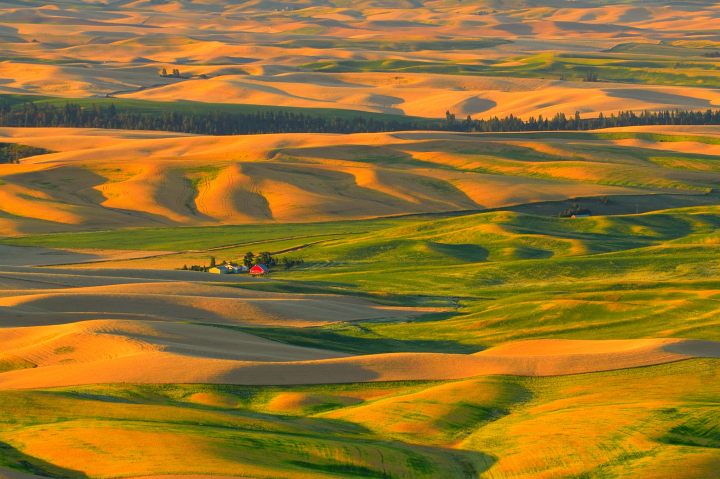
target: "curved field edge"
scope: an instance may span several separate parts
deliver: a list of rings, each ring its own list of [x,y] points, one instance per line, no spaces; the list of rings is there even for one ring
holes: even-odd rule
[[[717,202],[716,189],[720,175],[716,138],[708,135],[669,134],[653,135],[643,132],[581,133],[570,135],[489,135],[411,132],[388,134],[329,135],[179,136],[166,133],[141,134],[114,130],[41,129],[13,128],[0,132],[10,140],[58,151],[26,158],[17,165],[0,165],[0,231],[8,235],[150,226],[197,226],[332,221],[416,214],[479,211],[543,202],[562,201],[588,197],[598,198],[590,210],[595,214],[655,210],[667,207]],[[555,216],[569,209],[558,204]]]
[[[158,258],[111,262],[114,268],[177,269],[186,264],[206,264],[211,255],[221,259],[241,258],[248,251],[291,251],[277,257],[303,258],[306,264],[287,270],[280,268],[271,273],[272,282],[227,278],[241,288],[279,292],[360,296],[387,305],[439,307],[446,311],[430,313],[417,320],[383,320],[344,322],[313,328],[255,328],[250,333],[305,346],[327,346],[341,351],[370,353],[396,351],[467,352],[508,341],[539,338],[591,339],[621,339],[667,337],[718,340],[718,277],[720,273],[717,206],[702,206],[637,215],[572,219],[543,217],[511,212],[496,212],[445,218],[422,217],[311,225],[253,227],[152,229],[42,236],[12,239],[13,243],[43,246],[49,251],[74,244],[85,247],[120,247],[135,244],[138,248],[178,250],[197,243],[213,247],[233,240],[243,244],[213,251],[188,251]],[[295,235],[314,236],[327,227],[327,237],[288,239]],[[203,281],[203,273],[187,273],[190,281]],[[58,269],[64,274],[79,274],[79,269]]]
[[[703,359],[635,369],[561,377],[531,378],[500,376],[445,382],[387,383],[290,387],[258,387],[194,385],[107,385],[28,391],[0,391],[2,467],[53,477],[138,477],[158,474],[199,475],[228,475],[258,478],[277,477],[434,477],[451,470],[454,477],[524,477],[528,475],[592,477],[657,477],[661,471],[674,477],[702,477],[718,465],[718,360]],[[592,442],[572,440],[572,437],[592,438]],[[542,432],[543,442],[531,440]]]

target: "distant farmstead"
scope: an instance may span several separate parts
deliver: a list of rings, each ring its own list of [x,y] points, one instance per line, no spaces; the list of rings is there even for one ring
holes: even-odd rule
[[[223,265],[214,267],[208,269],[208,272],[214,274],[234,274],[229,267],[225,266],[226,265]]]
[[[208,269],[208,272],[214,274],[239,274],[248,272],[247,266],[234,263],[227,263]]]
[[[249,271],[250,274],[254,276],[260,276],[268,274],[269,270],[267,266],[262,264],[258,264],[258,265],[253,266]]]

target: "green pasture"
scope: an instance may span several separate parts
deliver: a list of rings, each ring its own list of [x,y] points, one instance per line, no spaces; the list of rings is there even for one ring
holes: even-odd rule
[[[720,212],[716,206],[697,206],[643,214],[573,219],[501,211],[449,217],[422,216],[363,221],[289,225],[255,225],[215,228],[170,228],[59,234],[14,238],[4,243],[51,247],[142,248],[150,250],[190,250],[219,258],[251,252],[293,250],[277,255],[303,259],[306,264],[288,270],[276,268],[270,282],[242,283],[242,287],[284,292],[329,293],[361,296],[386,304],[441,308],[414,321],[392,319],[359,323],[342,323],[298,331],[291,328],[252,329],[254,334],[294,344],[368,353],[407,351],[472,352],[506,341],[536,338],[608,339],[613,338],[678,337],[720,340]],[[178,269],[186,262],[178,255]],[[203,248],[221,248],[202,253]]]
[[[525,477],[530,474],[573,473],[572,477],[657,477],[658,469],[675,477],[704,477],[717,465],[719,388],[717,360],[694,360],[645,368],[551,378],[491,377],[445,382],[417,382],[281,387],[254,387],[215,385],[103,385],[27,391],[0,391],[0,467],[58,478],[119,478],[134,474],[247,474],[255,477],[411,478]],[[146,439],[141,453],[131,441],[137,437]],[[542,433],[543,441],[532,440]],[[186,449],[195,441],[199,447]]]
[[[716,59],[702,56],[708,50],[653,45],[647,48],[634,45],[618,47],[607,52],[590,54],[570,53],[542,53],[524,56],[476,62],[386,59],[372,60],[325,60],[302,65],[307,70],[323,72],[394,72],[521,77],[559,79],[570,81],[592,81],[643,84],[715,87],[720,86],[720,65]]]

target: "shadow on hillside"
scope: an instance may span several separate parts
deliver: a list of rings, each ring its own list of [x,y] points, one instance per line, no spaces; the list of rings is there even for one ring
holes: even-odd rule
[[[37,476],[49,477],[63,479],[78,479],[87,478],[88,476],[82,472],[63,468],[34,457],[25,454],[7,443],[0,442],[0,457],[2,457],[4,465],[18,471]]]
[[[489,254],[488,250],[478,245],[470,244],[454,244],[434,242],[427,242],[428,246],[434,251],[438,253],[461,261],[470,262],[482,262],[487,261]]]
[[[381,305],[386,305],[410,307],[436,307],[445,308],[456,307],[459,301],[479,299],[475,297],[457,296],[452,297],[436,295],[378,293],[370,293],[358,290],[356,284],[352,283],[325,281],[310,281],[284,280],[278,279],[267,282],[250,282],[229,286],[250,290],[268,292],[303,294],[321,294],[349,296],[366,299]]]
[[[291,345],[357,354],[375,354],[409,352],[438,353],[469,354],[481,351],[483,347],[476,345],[468,345],[452,340],[402,339],[381,336],[360,324],[348,323],[342,323],[325,327],[299,328],[284,328],[280,327],[264,328],[254,327],[250,328],[228,325],[212,324],[212,326],[236,330],[267,339]]]

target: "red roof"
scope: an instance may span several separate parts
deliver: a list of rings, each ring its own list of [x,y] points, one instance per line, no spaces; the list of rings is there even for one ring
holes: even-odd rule
[[[260,264],[261,265],[256,265],[252,267],[249,271],[250,274],[256,275],[260,275],[267,274],[269,270],[268,270],[267,266]]]

